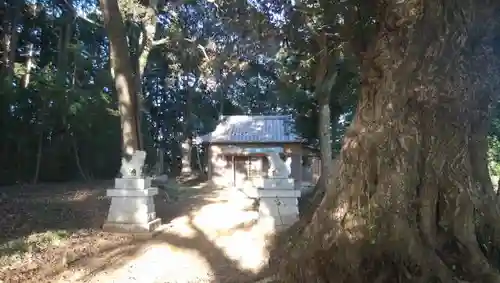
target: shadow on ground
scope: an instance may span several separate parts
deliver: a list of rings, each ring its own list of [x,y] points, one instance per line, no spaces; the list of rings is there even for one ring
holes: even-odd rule
[[[96,181],[91,183],[73,183],[20,186],[0,187],[0,232],[0,246],[6,242],[28,236],[35,233],[42,233],[48,231],[65,231],[69,233],[78,230],[86,229],[95,230],[100,229],[106,218],[110,202],[105,196],[106,189],[113,187],[113,181]],[[167,188],[161,189],[155,200],[158,215],[165,223],[201,204],[204,200],[191,197],[205,188],[194,188],[190,190],[176,188],[174,193]]]
[[[82,229],[99,229],[110,201],[104,197],[105,189],[112,186],[111,181],[100,181],[86,184],[75,183],[34,185],[26,186],[4,187],[0,188],[0,222],[0,229],[2,233],[0,237],[0,245],[12,240],[18,239],[36,233],[41,233],[51,230],[63,230],[69,232]]]
[[[213,239],[213,235],[208,235],[194,223],[192,217],[187,217],[187,226],[193,231],[188,235],[181,235],[167,230],[153,238],[148,239],[129,236],[107,234],[99,231],[105,220],[110,201],[105,197],[105,189],[112,187],[112,181],[100,181],[86,184],[40,185],[36,186],[0,188],[0,213],[4,216],[0,221],[0,245],[13,240],[48,231],[65,231],[70,246],[54,247],[49,249],[56,250],[51,254],[40,257],[35,267],[22,266],[8,274],[0,274],[0,279],[4,282],[93,282],[92,278],[128,268],[135,263],[136,270],[142,257],[155,254],[145,262],[156,262],[157,268],[145,267],[143,274],[157,277],[154,282],[177,282],[170,279],[161,281],[177,271],[181,283],[183,274],[193,273],[193,267],[187,259],[185,270],[168,270],[168,265],[175,266],[175,262],[168,263],[169,255],[188,252],[199,259],[200,269],[206,268],[206,280],[198,282],[237,283],[251,282],[267,273],[247,270],[235,259],[230,257]],[[160,195],[155,199],[157,215],[166,223],[215,202],[216,196],[214,190],[190,180],[189,185],[176,188],[173,195],[169,188],[162,189]],[[223,232],[229,235],[253,228],[255,222],[249,221],[225,228]],[[244,249],[249,244],[242,239],[238,244]],[[74,245],[79,252],[72,255]],[[79,238],[93,238],[82,242]],[[41,249],[40,254],[48,252]],[[98,241],[104,242],[99,246]]]
[[[187,282],[240,283],[253,282],[267,275],[266,271],[254,272],[243,269],[236,260],[230,259],[224,251],[210,240],[208,236],[191,221],[190,225],[195,231],[194,235],[186,237],[167,232],[161,234],[152,239],[137,239],[125,245],[117,245],[104,250],[98,256],[74,263],[69,271],[74,277],[65,281],[51,281],[57,282],[129,282],[126,277],[130,276],[129,270],[134,278],[131,282],[147,282]],[[179,261],[185,260],[174,255],[180,252],[184,253],[189,252],[198,256],[201,262],[207,266],[198,266],[187,261],[184,267]],[[201,273],[195,276],[194,273],[199,272],[203,268],[207,273]],[[168,257],[177,258],[177,262],[172,262]],[[141,259],[145,261],[147,257],[147,263],[141,263]],[[175,265],[177,270],[170,269]],[[238,230],[239,226],[233,229]],[[119,272],[120,268],[124,271]],[[61,278],[60,273],[57,277]],[[240,244],[244,246],[245,242]]]

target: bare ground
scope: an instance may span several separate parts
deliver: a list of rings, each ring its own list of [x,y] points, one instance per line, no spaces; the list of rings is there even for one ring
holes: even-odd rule
[[[250,282],[264,274],[267,258],[266,245],[270,232],[268,226],[258,221],[256,213],[247,209],[249,204],[231,191],[213,189],[203,184],[174,185],[156,198],[157,215],[166,223],[161,233],[153,237],[135,237],[131,235],[103,233],[100,228],[105,219],[109,202],[104,196],[106,188],[111,186],[112,182],[95,182],[91,184],[42,185],[22,188],[16,187],[1,189],[0,208],[0,228],[3,233],[0,237],[0,282],[121,282],[142,282],[146,283],[175,282],[183,283],[196,282]]]

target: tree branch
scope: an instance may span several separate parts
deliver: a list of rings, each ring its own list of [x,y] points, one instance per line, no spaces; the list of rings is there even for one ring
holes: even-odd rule
[[[99,27],[103,27],[103,25],[90,19],[83,15],[79,14],[73,6],[66,0],[58,0],[55,2],[59,2],[58,5],[62,5],[61,4],[65,7],[64,8],[68,9],[71,14],[76,18],[79,18],[91,24]]]
[[[157,46],[165,44],[169,42],[170,39],[171,41],[171,39],[167,37],[168,38],[158,39],[160,40],[155,40],[152,42],[152,46]]]

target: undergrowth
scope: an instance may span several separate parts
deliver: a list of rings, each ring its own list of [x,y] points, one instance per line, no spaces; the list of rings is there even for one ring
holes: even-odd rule
[[[0,265],[14,260],[21,259],[28,254],[35,252],[41,251],[48,248],[52,246],[56,246],[60,245],[60,244],[71,235],[65,230],[52,230],[40,233],[35,233],[27,236],[12,240],[6,242],[0,245]]]

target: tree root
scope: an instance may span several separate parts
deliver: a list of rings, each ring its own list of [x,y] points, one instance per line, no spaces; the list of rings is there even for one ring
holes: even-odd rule
[[[306,249],[300,245],[293,246],[289,254],[299,254],[298,258],[291,258],[281,262],[279,277],[280,282],[292,282],[381,283],[391,282],[420,283],[440,282],[444,283],[457,282],[480,283],[500,283],[500,273],[490,265],[491,259],[486,257],[479,248],[479,242],[466,242],[452,233],[438,232],[438,239],[433,243],[429,243],[418,228],[414,228],[402,219],[396,217],[391,220],[393,227],[397,227],[397,237],[380,234],[374,238],[361,238],[353,241],[351,236],[347,231],[343,231],[336,241],[329,247],[324,246],[325,242],[319,237],[309,238]]]

